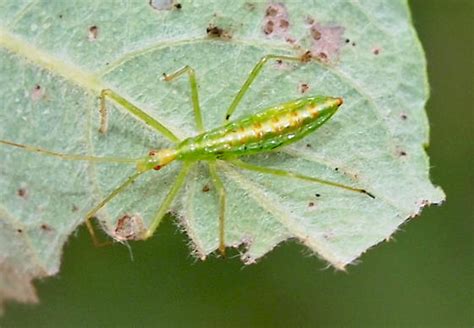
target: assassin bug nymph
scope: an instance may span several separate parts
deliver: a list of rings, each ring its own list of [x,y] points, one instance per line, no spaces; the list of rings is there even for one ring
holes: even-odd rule
[[[150,238],[169,209],[183,184],[192,165],[199,161],[207,161],[212,181],[218,195],[219,207],[219,250],[223,255],[225,251],[225,229],[226,195],[225,187],[217,171],[216,161],[223,160],[241,169],[277,176],[308,181],[344,189],[348,191],[355,192],[374,198],[372,194],[363,189],[304,175],[294,172],[254,165],[240,160],[241,156],[271,151],[299,140],[319,127],[332,117],[343,103],[343,99],[339,97],[317,96],[306,97],[273,106],[257,113],[231,122],[230,118],[255,79],[261,72],[265,64],[271,60],[305,62],[304,57],[273,55],[265,55],[254,67],[227,110],[222,125],[211,130],[205,131],[202,119],[195,71],[191,67],[186,66],[169,75],[164,74],[164,81],[170,81],[188,74],[195,120],[199,135],[181,140],[162,124],[139,108],[110,89],[101,90],[100,99],[100,132],[106,133],[107,125],[106,98],[113,100],[138,119],[175,143],[170,148],[153,151],[139,159],[107,157],[100,157],[64,154],[33,146],[18,144],[10,141],[0,140],[2,144],[21,148],[28,151],[56,157],[66,160],[78,160],[136,165],[136,172],[115,189],[96,206],[87,213],[85,223],[96,245],[97,239],[90,219],[113,198],[122,192],[144,173],[151,170],[157,170],[176,160],[184,162],[182,168],[157,212],[149,227],[138,235],[133,235],[128,239],[146,239]]]

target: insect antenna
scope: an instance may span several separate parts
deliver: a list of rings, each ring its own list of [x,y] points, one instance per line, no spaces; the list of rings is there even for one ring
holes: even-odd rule
[[[15,143],[10,141],[4,140],[0,140],[0,144],[4,144],[5,145],[22,149],[29,152],[38,153],[46,156],[55,157],[63,160],[78,161],[104,162],[123,164],[131,164],[136,163],[137,159],[116,157],[100,157],[84,155],[72,154],[66,154],[50,150],[35,146],[23,144]]]

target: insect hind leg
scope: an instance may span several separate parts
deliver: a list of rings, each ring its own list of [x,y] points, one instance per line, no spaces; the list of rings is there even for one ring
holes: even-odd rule
[[[240,160],[231,160],[230,163],[242,169],[252,171],[268,174],[276,176],[284,177],[302,180],[317,183],[334,187],[362,194],[364,194],[369,197],[375,199],[375,196],[371,193],[364,189],[352,187],[350,186],[335,182],[321,179],[304,175],[297,173],[283,170],[264,167],[251,164],[244,162]]]

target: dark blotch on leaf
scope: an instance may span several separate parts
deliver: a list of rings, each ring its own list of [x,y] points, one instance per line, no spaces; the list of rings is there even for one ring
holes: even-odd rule
[[[53,230],[53,229],[50,225],[46,224],[41,224],[40,228],[44,231],[48,231],[49,232]]]
[[[39,101],[42,97],[43,99],[44,94],[44,90],[42,89],[41,85],[37,84],[33,87],[33,89],[31,93],[31,99],[34,101]]]
[[[208,186],[207,184],[203,186],[202,191],[203,192],[209,192],[210,190],[209,184]]]
[[[98,37],[99,29],[96,25],[92,25],[94,26],[89,27],[88,40],[92,42],[96,40]]]
[[[131,215],[129,214],[124,214],[117,222],[114,232],[114,238],[120,241],[135,240],[142,239],[144,234],[146,231],[143,221],[142,217],[138,214]]]
[[[149,0],[149,5],[154,9],[159,11],[176,9],[178,10],[182,9],[182,7],[181,3],[174,2],[176,1],[174,0]]]
[[[288,30],[290,25],[288,12],[284,4],[280,3],[270,3],[266,9],[265,14],[263,21],[262,28],[263,33],[268,36],[273,36],[286,39],[288,36]]]
[[[210,24],[206,29],[206,32],[209,37],[214,38],[229,39],[231,38],[231,34],[227,31],[222,28],[215,25]]]
[[[27,198],[28,194],[28,190],[25,188],[19,188],[17,191],[17,195],[22,198],[25,199]]]
[[[312,51],[306,51],[300,58],[303,63],[310,62],[313,57],[312,53],[310,52]]]
[[[324,25],[313,20],[312,24],[307,26],[310,38],[311,44],[310,50],[313,56],[314,57],[324,62],[333,62],[337,59],[342,45],[345,40],[347,41],[349,39],[343,39],[344,28],[342,26],[332,25]]]
[[[311,27],[310,31],[311,35],[314,40],[320,40],[321,38],[321,32],[314,26],[312,27]]]
[[[309,89],[309,85],[306,83],[301,83],[300,85],[300,89],[299,87],[301,93],[303,94],[307,92]]]

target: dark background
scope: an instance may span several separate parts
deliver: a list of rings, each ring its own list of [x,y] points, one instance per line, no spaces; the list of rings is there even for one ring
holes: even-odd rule
[[[66,245],[63,265],[59,275],[36,283],[41,301],[39,305],[8,304],[5,317],[0,322],[3,327],[129,327],[135,326],[196,327],[312,327],[316,326],[375,327],[472,327],[474,323],[474,303],[473,180],[473,62],[474,2],[470,0],[411,0],[414,22],[427,54],[432,94],[427,109],[431,125],[431,145],[428,151],[431,158],[433,182],[444,188],[448,200],[443,206],[429,208],[395,234],[395,240],[378,246],[364,255],[358,265],[349,267],[347,273],[324,269],[326,264],[311,255],[301,246],[292,242],[279,247],[256,265],[245,268],[237,258],[211,259],[205,262],[197,261],[190,256],[186,237],[168,220],[150,242],[133,244],[135,261],[131,261],[126,247],[94,248],[84,228]]]

